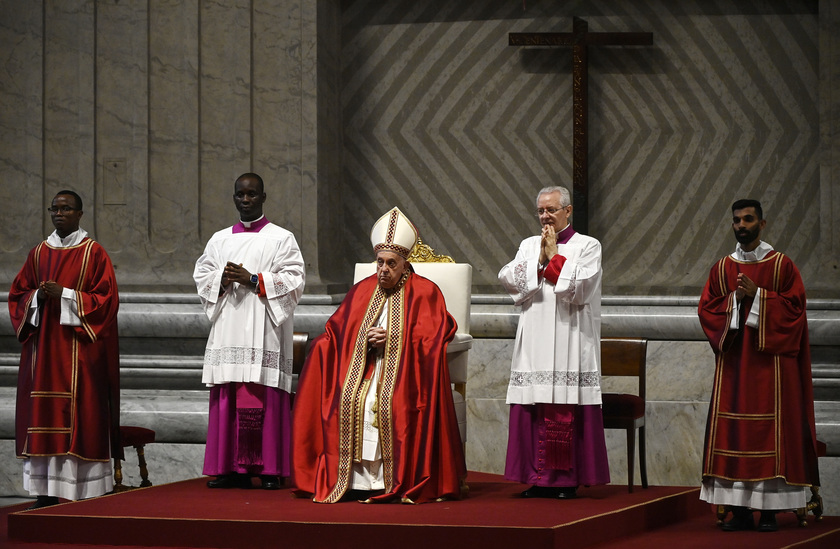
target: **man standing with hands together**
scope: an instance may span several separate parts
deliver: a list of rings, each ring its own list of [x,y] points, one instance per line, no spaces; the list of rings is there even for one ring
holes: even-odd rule
[[[194,279],[205,311],[212,325],[206,348],[202,381],[211,387],[209,421],[203,474],[217,477],[207,482],[210,488],[251,487],[251,475],[259,475],[263,489],[279,489],[282,478],[290,475],[291,394],[293,350],[293,314],[304,288],[304,263],[293,233],[268,221],[262,213],[266,195],[262,178],[255,173],[246,173],[237,178],[234,187],[233,201],[240,214],[240,222],[213,235],[195,266]]]
[[[743,198],[732,205],[732,228],[737,243],[733,253],[721,259],[712,267],[699,304],[698,312],[701,325],[715,354],[715,374],[705,439],[701,499],[715,505],[728,506],[734,517],[723,525],[724,531],[754,530],[753,510],[760,510],[758,531],[771,532],[777,530],[776,511],[806,507],[808,486],[819,485],[810,355],[804,284],[794,263],[759,237],[766,224],[760,202]]]
[[[505,478],[533,486],[522,493],[525,498],[541,497],[567,499],[576,498],[578,486],[604,484],[610,482],[601,408],[600,353],[601,245],[596,239],[575,232],[569,221],[572,211],[569,191],[563,187],[546,187],[538,193],[536,214],[542,226],[541,234],[522,240],[515,259],[500,269],[499,280],[521,310],[513,355],[507,401],[511,406]]]

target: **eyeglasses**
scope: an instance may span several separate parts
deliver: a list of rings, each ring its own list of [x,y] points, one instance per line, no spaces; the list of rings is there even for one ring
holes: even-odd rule
[[[559,210],[563,210],[567,207],[562,207],[560,208],[539,208],[535,210],[535,214],[538,218],[539,217],[545,213],[552,215],[556,214]]]
[[[59,212],[59,211],[64,214],[67,214],[73,211],[77,211],[80,209],[74,207],[66,206],[59,207],[53,207],[47,208],[47,211],[51,213],[51,214],[55,214]]]

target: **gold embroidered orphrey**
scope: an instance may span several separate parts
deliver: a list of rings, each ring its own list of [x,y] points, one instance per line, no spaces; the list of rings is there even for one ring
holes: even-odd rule
[[[367,331],[378,319],[384,306],[388,304],[388,328],[384,350],[382,371],[378,397],[378,410],[381,452],[384,470],[385,492],[393,491],[393,436],[392,407],[393,392],[402,354],[402,337],[405,320],[405,284],[389,298],[383,289],[377,285],[369,304],[357,336],[352,357],[341,392],[339,416],[339,452],[338,477],[335,487],[323,502],[336,503],[345,493],[349,486],[353,462],[356,454],[354,446],[362,441],[357,431],[359,424],[356,414],[362,412],[357,399],[365,399],[360,387],[364,386],[363,381],[368,352]]]

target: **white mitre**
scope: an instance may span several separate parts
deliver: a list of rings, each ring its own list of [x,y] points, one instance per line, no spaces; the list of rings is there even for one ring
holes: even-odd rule
[[[372,228],[370,238],[375,253],[382,251],[394,252],[407,259],[418,238],[418,231],[409,220],[398,208],[395,207],[377,220]]]

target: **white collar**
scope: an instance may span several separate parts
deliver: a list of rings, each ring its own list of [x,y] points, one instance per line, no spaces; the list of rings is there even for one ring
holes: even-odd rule
[[[250,228],[251,224],[255,223],[259,221],[265,217],[264,213],[257,219],[250,221],[244,221],[240,219],[240,223],[246,228]]]
[[[769,244],[763,241],[760,241],[758,246],[753,250],[748,252],[743,250],[740,243],[737,243],[735,250],[730,256],[737,260],[747,262],[754,262],[762,260],[767,254],[773,251],[773,247]]]
[[[61,248],[75,246],[82,242],[88,234],[84,229],[80,228],[63,238],[58,235],[57,231],[54,231],[47,239],[47,244],[56,248]]]

